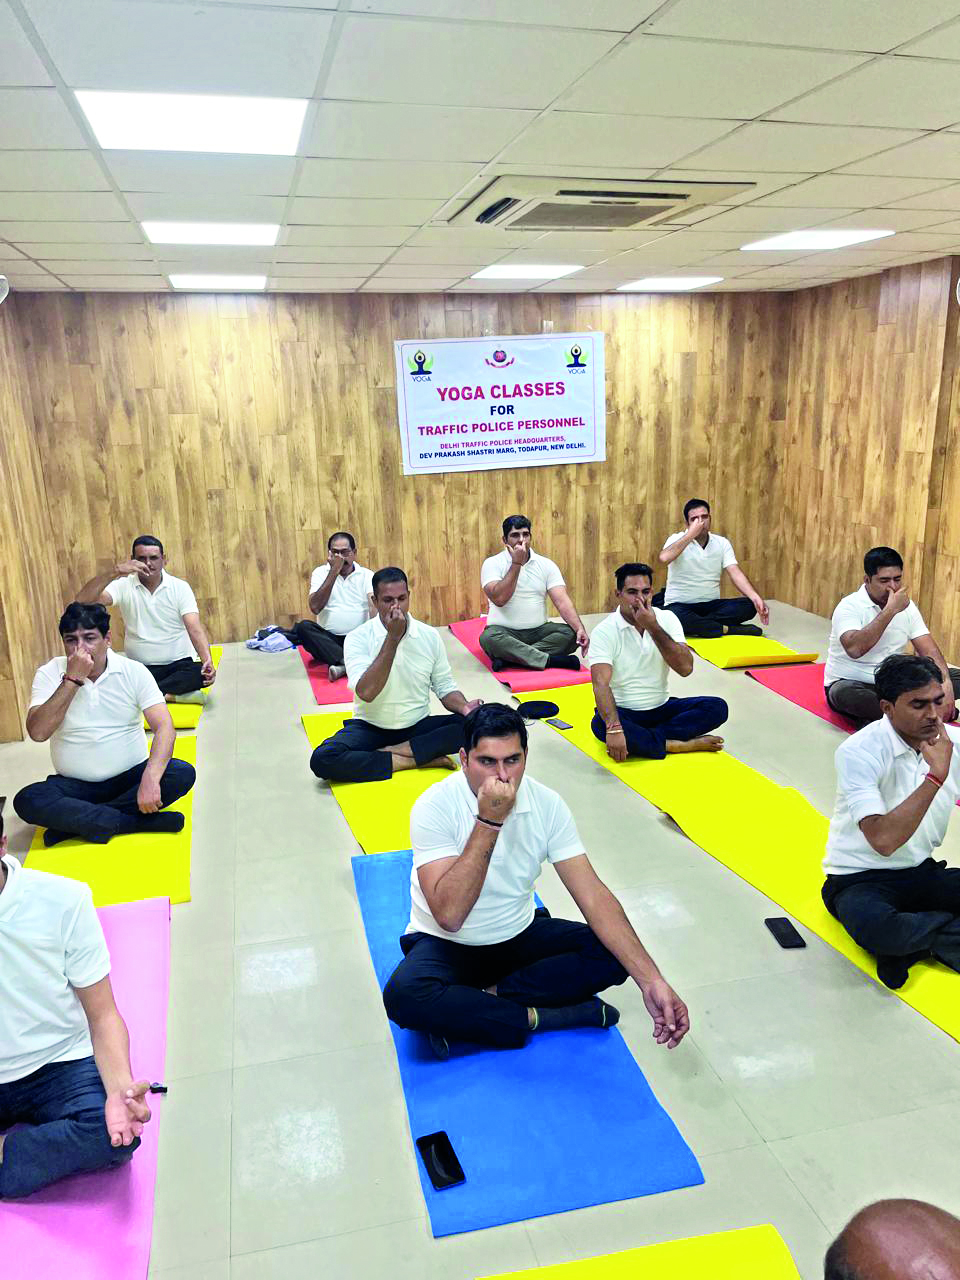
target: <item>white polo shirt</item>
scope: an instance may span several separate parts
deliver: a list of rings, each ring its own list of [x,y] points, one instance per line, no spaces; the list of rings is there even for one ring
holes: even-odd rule
[[[9,854],[2,859],[8,875],[0,897],[0,1085],[20,1080],[50,1063],[70,1061],[93,1055],[87,1018],[74,989],[91,986],[110,974],[110,959],[100,922],[93,905],[91,889],[81,882],[23,867]]]
[[[551,560],[532,551],[529,560],[521,566],[514,592],[505,605],[498,606],[489,600],[487,626],[499,625],[519,630],[539,627],[547,621],[547,591],[566,584],[558,566]],[[481,587],[504,579],[511,566],[513,560],[507,550],[484,560],[481,571]]]
[[[114,579],[104,591],[120,609],[126,629],[125,652],[128,657],[142,663],[157,665],[197,656],[182,620],[183,614],[199,612],[194,593],[187,582],[162,571],[160,584],[152,594],[134,574]]]
[[[900,738],[886,716],[848,737],[834,753],[838,779],[836,803],[830,824],[823,868],[828,874],[849,874],[874,869],[893,870],[914,867],[930,857],[943,840],[960,792],[960,754],[955,748],[960,739],[960,729],[943,726],[955,746],[947,778],[934,797],[914,835],[891,856],[881,856],[871,846],[858,825],[865,817],[888,814],[916,790],[930,770],[922,755]]]
[[[668,698],[667,680],[670,669],[651,636],[646,632],[641,633],[625,619],[619,608],[599,623],[590,636],[589,665],[608,664],[612,667],[611,688],[616,705],[630,710],[643,711],[660,707]],[[654,608],[653,612],[663,630],[676,642],[684,644],[684,632],[679,619],[672,611]]]
[[[143,665],[108,649],[105,671],[96,681],[86,679],[74,696],[59,727],[50,738],[52,764],[57,774],[86,781],[98,781],[115,776],[146,760],[149,754],[142,716],[145,709],[165,702],[154,678]],[[30,708],[44,704],[59,687],[67,665],[66,656],[60,656],[41,666],[36,673],[32,687]]]
[[[434,629],[408,615],[407,631],[397,647],[390,673],[381,692],[370,702],[354,697],[354,717],[384,729],[397,729],[409,727],[430,714],[430,690],[440,699],[457,689],[440,635]],[[377,615],[349,633],[344,642],[344,653],[348,683],[353,690],[381,650],[388,633]]]
[[[526,775],[522,778],[515,803],[497,839],[481,892],[458,933],[445,932],[434,920],[419,882],[418,868],[437,859],[460,856],[477,820],[477,801],[462,770],[431,786],[413,805],[410,824],[413,859],[411,882],[411,917],[406,932],[421,932],[467,945],[491,945],[515,937],[531,923],[535,913],[534,886],[544,861],[557,863],[586,852],[568,806],[558,794]]]
[[[710,532],[705,548],[694,538],[668,566],[664,602],[668,605],[674,602],[689,603],[701,603],[718,599],[721,595],[721,579],[723,571],[738,563],[731,542],[723,536]],[[663,549],[670,547],[684,536],[684,531],[668,536]]]
[[[874,604],[863,584],[857,591],[843,598],[834,610],[827,656],[824,671],[824,682],[827,687],[839,678],[873,684],[875,670],[886,657],[903,651],[908,642],[920,636],[928,634],[928,629],[916,604],[912,602],[892,618],[875,646],[859,658],[850,657],[840,642],[840,636],[851,630],[860,630],[874,621],[881,611],[881,606]]]
[[[316,616],[316,623],[336,635],[344,636],[369,619],[368,597],[372,592],[372,571],[355,563],[352,573],[344,577],[338,574],[333,584],[327,604]],[[311,575],[309,591],[311,595],[325,582],[329,572],[329,564],[316,567]]]

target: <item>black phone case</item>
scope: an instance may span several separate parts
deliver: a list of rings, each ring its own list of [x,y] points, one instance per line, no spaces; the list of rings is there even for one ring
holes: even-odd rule
[[[789,919],[785,917],[770,917],[763,921],[781,947],[785,949],[801,948],[806,946],[806,942]]]
[[[465,1175],[446,1131],[439,1131],[435,1133],[418,1137],[415,1142],[434,1189],[441,1190],[465,1183]]]

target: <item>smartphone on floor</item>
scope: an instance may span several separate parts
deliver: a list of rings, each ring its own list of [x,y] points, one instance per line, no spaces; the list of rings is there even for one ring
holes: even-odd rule
[[[564,730],[568,730],[572,728],[572,725],[564,721],[558,717],[550,717],[545,720],[546,723],[558,729]]]
[[[781,947],[785,949],[802,948],[806,946],[806,942],[789,919],[785,917],[770,917],[763,921]]]
[[[433,1187],[438,1190],[446,1189],[464,1183],[465,1176],[448,1135],[444,1130],[435,1133],[419,1137],[415,1141]]]

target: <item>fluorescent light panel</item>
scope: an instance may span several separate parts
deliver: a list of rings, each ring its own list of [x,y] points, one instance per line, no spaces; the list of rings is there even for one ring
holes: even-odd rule
[[[308,102],[301,99],[76,90],[76,96],[102,149],[182,151],[245,154],[295,155]]]
[[[780,234],[741,246],[741,251],[825,251],[870,241],[896,234],[891,230],[867,229],[827,229],[816,230],[801,230]]]
[[[170,274],[168,278],[174,289],[201,290],[212,292],[233,291],[257,291],[264,290],[266,286],[266,275],[212,274],[191,274]]]
[[[582,265],[507,263],[485,267],[470,277],[476,279],[556,279],[573,273],[582,269]]]
[[[155,244],[251,246],[272,246],[276,244],[280,229],[279,224],[257,224],[235,223],[145,221],[141,225],[149,241]]]
[[[647,277],[618,286],[618,291],[666,292],[694,290],[708,285],[721,282],[724,277]]]

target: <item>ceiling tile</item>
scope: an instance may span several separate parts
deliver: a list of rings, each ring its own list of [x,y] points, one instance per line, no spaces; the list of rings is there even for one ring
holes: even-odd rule
[[[23,258],[11,258],[6,260],[9,264],[9,272],[4,268],[4,274],[12,273],[21,277],[32,276],[42,276],[47,274],[47,269],[42,265]],[[3,249],[0,245],[0,260],[5,260]]]
[[[841,208],[862,207],[896,202],[912,195],[919,195],[925,190],[935,190],[939,184],[937,180],[923,179],[824,174],[791,188],[763,197],[760,204],[780,206],[795,206],[808,200],[811,205],[826,206],[833,204]]]
[[[518,247],[542,243],[544,237],[541,232],[504,231],[486,227],[461,227],[425,226],[410,234],[405,247],[453,246],[457,248],[471,246],[485,249],[487,246]]]
[[[236,271],[242,273],[253,273],[259,268],[262,272],[273,260],[274,247],[254,246],[206,246],[156,245],[151,247],[154,255],[163,265],[174,266],[176,270],[215,271]]]
[[[110,187],[94,157],[87,151],[57,151],[49,150],[31,151],[19,150],[0,153],[0,191],[109,191]]]
[[[84,135],[72,117],[55,89],[26,89],[0,88],[0,149],[44,149],[85,148],[87,144]]]
[[[386,225],[382,226],[322,225],[291,225],[281,231],[281,243],[288,246],[333,246],[402,245],[412,231],[411,226]]]
[[[534,111],[459,107],[449,107],[333,101],[322,101],[319,105],[303,151],[308,156],[340,158],[485,162],[491,159],[529,123],[537,117]]]
[[[960,66],[946,62],[924,61],[896,56],[871,63],[834,84],[824,87],[774,113],[775,118],[784,120],[922,129],[942,128],[960,119]]]
[[[354,198],[403,198],[421,200],[431,198],[442,201],[453,197],[469,182],[477,176],[479,165],[432,162],[428,160],[414,161],[315,159],[305,159],[297,190],[299,196]]]
[[[509,246],[501,244],[492,245],[487,249],[468,246],[459,248],[438,246],[412,247],[405,246],[395,251],[391,261],[398,264],[405,263],[417,270],[417,264],[434,264],[460,266],[470,270],[496,261],[509,251]]]
[[[930,192],[890,202],[898,207],[913,209],[936,210],[944,210],[949,211],[960,210],[960,183],[942,187]]]
[[[74,288],[81,290],[106,291],[130,291],[141,292],[166,291],[170,288],[164,276],[116,276],[98,274],[100,275],[81,275],[61,276],[65,283]]]
[[[391,261],[377,270],[377,278],[412,279],[432,279],[443,278],[457,280],[470,276],[478,269],[476,265],[454,266],[447,264],[404,264]]]
[[[24,278],[18,277],[8,277],[11,289],[17,293],[56,291],[68,291],[66,286],[49,276],[42,280],[29,277]]]
[[[307,198],[300,197],[293,200],[289,218],[292,223],[341,225],[352,223],[369,226],[386,226],[405,223],[412,227],[419,226],[438,211],[441,201],[427,200]]]
[[[162,274],[160,270],[154,263],[141,260],[107,261],[99,260],[66,260],[50,261],[44,264],[49,270],[62,277],[68,275],[118,275],[123,276],[138,275],[149,276]]]
[[[766,268],[785,266],[796,262],[809,256],[809,253],[790,253],[729,251],[698,259],[698,267],[713,268],[732,274],[743,274]]]
[[[721,5],[712,0],[682,0],[650,25],[653,31],[685,36],[832,49],[884,52],[956,15],[955,0],[882,0],[852,0],[829,0],[819,3],[799,3],[795,0],[727,0]]]
[[[630,31],[658,7],[660,0],[588,0],[506,0],[355,0],[351,7],[355,12],[511,23],[530,25],[548,25],[623,32]]]
[[[811,274],[818,274],[853,266],[869,266],[882,265],[885,259],[899,256],[895,254],[876,253],[858,248],[848,249],[842,248],[804,256],[804,264],[810,268]]]
[[[926,135],[915,141],[845,167],[847,173],[960,180],[960,133],[941,132]]]
[[[734,169],[749,166],[771,172],[782,170],[827,170],[921,136],[916,132],[761,121],[749,124],[701,151],[686,161],[700,168]]]
[[[611,246],[604,250],[580,250],[567,254],[561,259],[551,255],[545,255],[540,248],[525,248],[511,251],[499,259],[499,263],[523,264],[554,263],[563,262],[567,264],[592,265],[603,262],[622,252],[618,247]]]
[[[661,240],[674,233],[670,231],[647,229],[637,229],[630,231],[598,232],[581,231],[559,232],[549,232],[541,236],[530,248],[536,253],[548,252],[552,260],[559,261],[555,254],[574,254],[580,251],[597,250],[612,253]]]
[[[405,292],[429,290],[430,291],[447,289],[463,278],[459,275],[452,276],[392,278],[379,274],[371,278],[363,287],[363,291],[371,292],[382,291]]]
[[[934,210],[917,210],[893,208],[867,208],[854,212],[846,213],[836,218],[824,218],[822,222],[809,225],[828,225],[832,227],[855,228],[890,229],[897,231],[911,231],[921,227],[941,231],[940,227],[936,225],[944,216],[942,212]]]
[[[0,0],[0,74],[0,85],[19,86],[50,86],[51,81],[44,67],[5,0]]]
[[[104,243],[93,243],[79,244],[75,242],[65,243],[39,242],[24,242],[20,246],[25,253],[37,260],[48,262],[52,269],[56,269],[57,261],[64,260],[107,261],[114,260],[128,261],[143,260],[151,260],[155,257],[156,249],[144,245],[131,243],[120,244]]]
[[[727,230],[749,233],[754,238],[760,238],[753,233],[775,233],[815,226],[821,222],[833,219],[839,210],[826,207],[790,207],[780,208],[756,205],[748,205],[726,211],[697,225],[702,231]],[[849,226],[861,225],[855,221],[857,215],[850,210],[850,216],[854,219]]]
[[[0,222],[0,239],[6,239],[16,243],[49,241],[87,243],[142,243],[142,234],[138,226],[130,222],[112,221],[105,222],[19,221]]]
[[[287,196],[297,165],[293,157],[174,152],[106,150],[103,155],[118,187],[125,192],[169,192],[183,195],[217,193]]]
[[[207,193],[186,194],[172,193],[128,193],[126,200],[134,216],[141,220],[154,220],[275,222],[279,223],[283,217],[286,198],[279,196],[238,195],[214,190]]]
[[[279,246],[272,251],[274,261],[292,263],[353,263],[382,262],[396,252],[394,248],[387,246],[368,246],[360,245],[334,246]]]
[[[960,219],[952,219],[935,224],[931,229],[941,233],[947,233],[951,234],[955,233],[960,234]],[[943,216],[942,211],[938,211],[939,216]]]
[[[941,59],[960,60],[960,19],[916,41],[903,51],[906,56],[915,56]],[[951,3],[948,7],[954,10],[949,14],[944,14],[944,18],[949,17],[957,18],[956,5]],[[913,11],[913,3],[903,8],[907,14]]]
[[[25,5],[61,74],[71,88],[152,92],[222,93],[249,96],[311,97],[333,18],[327,13],[290,10],[261,11],[253,7],[204,6],[112,0],[25,0]]]
[[[98,221],[112,218],[123,219],[127,214],[113,193],[73,192],[69,193],[49,192],[2,192],[0,196],[0,221],[29,220],[58,220],[65,219]]]
[[[735,122],[646,116],[597,114],[567,111],[555,111],[539,119],[505,150],[502,159],[509,162],[530,162],[562,165],[574,158],[589,157],[600,165],[647,170],[667,165],[721,136],[735,126]]]
[[[498,105],[516,108],[544,108],[574,79],[588,69],[616,43],[618,36],[591,32],[552,31],[549,36],[549,57],[544,56],[544,33],[517,27],[347,16],[324,92],[331,98],[476,106],[489,106],[494,95]]]
[[[0,263],[8,263],[19,260],[24,262],[25,256],[21,251],[14,247],[4,242],[0,241]]]
[[[534,284],[533,289],[530,287],[532,282],[490,281],[483,281],[467,280],[453,286],[447,291],[453,293],[480,294],[517,293],[530,292],[534,290],[539,291],[546,286]]]
[[[809,173],[785,173],[769,174],[748,170],[726,170],[718,171],[679,167],[661,171],[656,175],[658,180],[745,183],[750,184],[749,190],[737,196],[724,197],[724,206],[734,207],[757,200],[771,193],[793,186],[816,175]],[[711,208],[696,211],[706,218],[711,216]]]
[[[855,55],[775,49],[718,43],[705,44],[644,34],[625,43],[612,57],[587,74],[562,101],[563,109],[692,117],[750,119],[858,65],[864,58]]]
[[[282,278],[293,277],[309,278],[316,277],[332,279],[344,277],[349,278],[354,277],[365,278],[378,269],[379,263],[324,263],[320,264],[300,263],[277,263],[270,270],[269,274],[273,277]]]
[[[268,289],[274,291],[333,292],[353,291],[363,283],[366,277],[362,276],[351,278],[325,278],[309,276],[305,277],[272,277],[268,279]]]

